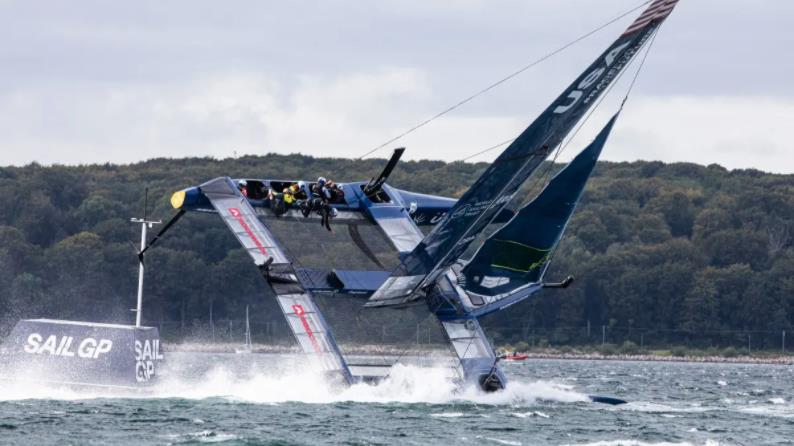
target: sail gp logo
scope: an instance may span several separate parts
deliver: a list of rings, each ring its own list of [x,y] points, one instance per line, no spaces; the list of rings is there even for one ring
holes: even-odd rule
[[[76,343],[73,336],[62,336],[51,335],[44,339],[42,335],[38,333],[32,333],[27,337],[27,342],[23,349],[26,353],[42,355],[47,354],[55,356],[71,357],[75,357],[95,360],[101,356],[111,351],[113,344],[112,340],[106,339],[102,339],[98,340],[92,337],[87,337]]]
[[[155,374],[155,361],[163,359],[163,356],[160,350],[160,343],[159,339],[147,339],[142,341],[136,340],[134,345],[136,378],[137,382],[145,382],[150,380]]]
[[[570,101],[566,104],[560,105],[553,110],[553,113],[560,114],[566,112],[579,102],[585,91],[596,83],[613,64],[623,50],[633,42],[628,41],[623,44],[607,52],[604,58],[605,65],[597,68],[586,75],[582,79],[576,86],[566,97]],[[623,64],[620,65],[615,73],[607,77],[606,83],[602,82],[597,85],[596,91],[600,90],[608,84],[620,70]],[[589,100],[589,97],[585,102],[586,104]]]

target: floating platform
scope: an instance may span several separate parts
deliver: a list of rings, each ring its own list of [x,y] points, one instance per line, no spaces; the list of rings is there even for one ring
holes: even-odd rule
[[[105,387],[139,388],[153,383],[157,377],[157,372],[164,357],[159,338],[159,330],[155,327],[140,327],[124,325],[45,319],[26,319],[18,322],[0,349],[2,356],[3,377],[7,379]]]

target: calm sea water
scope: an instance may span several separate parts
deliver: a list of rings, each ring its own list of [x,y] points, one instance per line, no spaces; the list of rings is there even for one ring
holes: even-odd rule
[[[487,395],[471,390],[457,393],[445,379],[445,370],[399,366],[385,384],[344,388],[331,387],[294,358],[272,355],[205,355],[171,354],[167,379],[148,395],[98,394],[73,389],[2,383],[0,394],[0,444],[195,444],[306,445],[321,444],[374,445],[388,444],[555,445],[725,445],[794,444],[794,366],[539,360],[502,365],[511,380],[507,391]],[[626,405],[614,407],[586,402],[586,394],[615,395],[631,401]]]

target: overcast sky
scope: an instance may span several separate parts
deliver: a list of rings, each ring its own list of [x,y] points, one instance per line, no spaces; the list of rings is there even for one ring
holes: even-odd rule
[[[0,164],[133,162],[154,157],[213,156],[298,152],[321,156],[356,157],[515,70],[639,4],[641,0],[283,1],[158,1],[1,2],[0,11]],[[683,161],[794,173],[794,56],[794,0],[681,0],[658,36],[630,100],[604,152],[603,159]],[[637,17],[639,11],[390,146],[406,145],[406,158],[455,160],[517,135]],[[616,109],[626,85],[620,84],[562,157],[570,157],[583,146]],[[487,161],[498,155],[498,149],[473,159]]]

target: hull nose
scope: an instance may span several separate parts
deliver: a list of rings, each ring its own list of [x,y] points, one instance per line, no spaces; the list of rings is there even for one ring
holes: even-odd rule
[[[199,203],[201,194],[200,190],[196,187],[193,187],[185,189],[173,193],[170,199],[170,203],[174,209],[182,209],[184,208],[189,209],[195,207]]]

